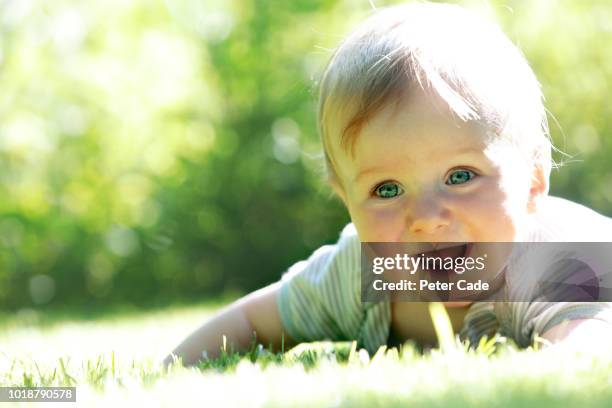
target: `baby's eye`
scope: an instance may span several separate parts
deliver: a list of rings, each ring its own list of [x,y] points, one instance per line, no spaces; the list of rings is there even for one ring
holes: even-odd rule
[[[464,169],[460,169],[452,172],[449,176],[446,182],[447,185],[453,185],[462,184],[467,182],[471,180],[475,177],[475,173],[469,170]]]
[[[387,199],[388,198],[393,198],[398,196],[402,194],[403,190],[397,183],[391,182],[386,182],[376,187],[374,192],[378,197]]]

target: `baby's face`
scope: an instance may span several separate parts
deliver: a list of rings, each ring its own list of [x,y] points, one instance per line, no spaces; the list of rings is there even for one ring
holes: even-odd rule
[[[485,127],[475,121],[465,122],[453,117],[448,109],[440,100],[418,93],[403,99],[396,105],[390,104],[374,116],[362,129],[357,138],[353,157],[341,149],[338,142],[333,147],[338,174],[344,187],[337,190],[344,200],[361,241],[376,242],[510,242],[521,239],[534,197],[540,192],[532,183],[533,169],[519,150],[487,135]]]

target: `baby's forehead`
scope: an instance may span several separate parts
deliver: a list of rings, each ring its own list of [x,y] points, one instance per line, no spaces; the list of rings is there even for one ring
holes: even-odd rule
[[[435,122],[446,127],[450,133],[455,129],[468,128],[475,132],[481,133],[483,137],[501,135],[503,128],[503,114],[480,106],[475,110],[475,114],[471,116],[464,116],[459,113],[448,96],[442,96],[439,92],[423,84],[407,80],[400,84],[395,84],[395,89],[387,94],[385,98],[380,100],[366,100],[362,102],[348,98],[341,109],[334,112],[335,116],[327,121],[330,126],[331,133],[341,136],[335,141],[345,150],[350,151],[355,142],[365,134],[372,133],[384,135],[388,130],[401,126],[413,132],[420,130],[426,134],[428,129],[420,129],[429,126]],[[373,107],[365,115],[359,110],[364,104]],[[455,97],[467,99],[467,95],[459,95]]]
[[[480,121],[473,120],[465,121],[454,116],[434,103],[422,103],[417,99],[411,99],[397,106],[383,109],[363,126],[356,139],[353,154],[344,151],[338,159],[339,174],[345,186],[351,190],[364,186],[371,187],[372,183],[379,182],[383,179],[420,180],[439,179],[452,169],[462,167],[490,173],[500,171],[506,172],[513,167],[521,175],[528,167],[528,158],[524,151],[513,141],[505,139],[491,132],[487,126]]]
[[[482,132],[494,132],[498,121],[490,120],[491,116],[484,114],[470,118],[461,117],[453,108],[447,100],[432,90],[417,86],[412,83],[407,83],[402,86],[402,91],[398,93],[396,97],[391,98],[383,104],[380,108],[364,125],[361,133],[367,132],[373,128],[389,128],[401,126],[417,129],[437,124],[448,128],[449,133],[455,129],[468,128]],[[422,129],[424,132],[428,129]]]
[[[388,158],[401,151],[412,151],[416,154],[427,154],[432,159],[445,155],[458,154],[467,149],[482,150],[496,138],[494,125],[482,119],[465,120],[457,116],[442,98],[424,90],[408,89],[395,100],[386,104],[364,123],[353,137],[352,146],[342,145],[341,140],[336,140],[333,149],[344,157],[346,162],[358,162],[368,157],[383,154]],[[385,158],[378,156],[376,160],[385,160]]]

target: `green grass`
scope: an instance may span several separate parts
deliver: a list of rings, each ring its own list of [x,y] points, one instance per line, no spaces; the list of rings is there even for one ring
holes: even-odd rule
[[[612,356],[550,350],[519,350],[499,337],[480,344],[475,351],[449,337],[447,322],[439,309],[432,309],[443,348],[421,354],[409,343],[398,349],[380,349],[373,357],[350,342],[333,343],[329,342],[305,343],[285,353],[272,353],[255,343],[247,353],[238,354],[226,349],[220,358],[203,362],[200,367],[186,368],[176,365],[165,371],[159,363],[169,350],[211,314],[217,306],[197,305],[161,309],[148,313],[114,313],[89,319],[83,316],[29,311],[13,317],[6,315],[0,318],[0,385],[31,386],[77,386],[77,405],[90,407],[151,406],[185,407],[194,406],[415,406],[433,407],[504,406],[528,407],[532,406],[607,407],[612,405]]]

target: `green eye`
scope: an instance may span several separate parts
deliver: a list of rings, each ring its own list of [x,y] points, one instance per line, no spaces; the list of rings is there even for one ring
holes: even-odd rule
[[[472,180],[475,176],[474,172],[467,170],[458,170],[451,173],[446,183],[448,185],[453,185],[462,184]]]
[[[388,198],[393,198],[402,194],[403,192],[402,188],[397,184],[392,182],[388,182],[380,185],[375,189],[375,193],[378,197],[387,199]]]

